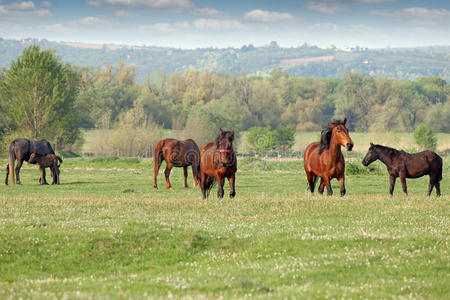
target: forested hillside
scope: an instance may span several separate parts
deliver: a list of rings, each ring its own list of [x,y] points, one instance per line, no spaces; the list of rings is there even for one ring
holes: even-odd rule
[[[228,48],[224,49],[208,48],[189,50],[159,47],[140,47],[109,45],[54,42],[43,40],[28,39],[20,41],[0,39],[0,67],[8,67],[13,59],[20,55],[24,48],[32,44],[40,45],[41,49],[54,49],[63,61],[79,66],[99,67],[104,63],[116,65],[120,59],[127,65],[133,65],[136,71],[136,81],[141,82],[148,76],[157,71],[163,70],[168,74],[193,69],[215,73],[234,74],[242,72],[248,75],[267,75],[275,68],[281,68],[288,74],[292,76],[309,76],[318,78],[341,77],[348,71],[357,70],[366,76],[385,77],[403,80],[416,80],[424,76],[438,76],[449,82],[450,78],[450,46],[442,46],[422,48],[386,49],[349,48],[341,49],[323,49],[305,44],[294,48],[280,48],[275,41],[265,46],[244,45],[240,48]]]
[[[415,81],[396,80],[384,77],[369,77],[358,71],[347,72],[340,78],[318,78],[293,76],[281,68],[275,68],[266,76],[247,75],[243,73],[225,74],[190,69],[186,71],[169,73],[161,70],[150,75],[142,82],[136,81],[136,67],[121,62],[116,66],[106,64],[100,68],[86,68],[62,62],[53,52],[33,46],[26,49],[10,67],[0,72],[0,135],[6,143],[18,136],[51,139],[58,147],[69,148],[81,142],[80,128],[104,130],[98,136],[96,152],[105,154],[113,151],[129,156],[142,155],[161,135],[162,129],[173,129],[184,132],[200,144],[215,137],[220,127],[235,130],[237,134],[254,126],[276,128],[284,125],[299,131],[319,131],[331,119],[348,117],[347,127],[352,131],[365,132],[413,132],[422,122],[436,132],[450,132],[450,85],[439,76],[423,77]]]

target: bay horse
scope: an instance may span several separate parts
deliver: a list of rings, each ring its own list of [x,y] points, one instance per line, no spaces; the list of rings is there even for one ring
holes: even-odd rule
[[[192,170],[194,179],[194,186],[198,185],[200,181],[200,151],[194,140],[190,139],[182,141],[170,138],[168,139],[160,140],[157,144],[154,150],[154,188],[157,189],[157,177],[162,161],[165,160],[167,165],[165,170],[166,188],[172,188],[169,178],[172,167],[183,167],[184,175],[184,187],[187,188],[187,177],[188,175],[187,170],[188,166],[192,166]]]
[[[31,154],[35,153],[39,155],[55,154],[53,149],[49,142],[44,139],[37,141],[30,140],[25,138],[19,138],[14,140],[10,143],[9,150],[9,162],[6,168],[5,185],[8,185],[8,177],[11,172],[11,181],[14,186],[16,184],[15,177],[17,178],[17,184],[21,184],[19,175],[21,167],[24,161],[28,162]],[[17,161],[17,165],[14,170],[15,159]],[[45,178],[45,171],[44,176]]]
[[[223,198],[224,194],[223,186],[226,178],[228,179],[230,187],[230,198],[232,198],[236,195],[235,188],[235,174],[237,170],[237,162],[236,155],[233,149],[234,131],[224,131],[220,129],[215,141],[209,142],[203,145],[201,149],[200,172],[201,170],[201,187],[203,199],[206,199],[215,181],[218,183],[218,192],[217,194],[218,198]]]
[[[341,151],[341,146],[346,147],[348,151],[351,151],[353,147],[353,142],[349,135],[348,130],[345,126],[347,120],[346,118],[342,121],[336,120],[329,124],[321,133],[321,138],[320,142],[311,143],[305,150],[304,155],[304,170],[305,170],[311,193],[314,193],[314,187],[319,176],[321,179],[318,191],[322,195],[326,185],[327,189],[327,195],[332,195],[333,193],[330,182],[332,178],[336,178],[340,185],[340,190],[341,196],[344,196],[346,192],[345,185],[345,162],[344,157]]]
[[[59,180],[60,170],[60,165],[63,161],[60,157],[54,154],[49,154],[45,156],[39,155],[33,152],[30,156],[28,163],[31,164],[38,164],[40,171],[41,175],[40,182],[41,185],[46,185],[48,184],[45,177],[45,168],[50,168],[52,175],[52,184],[60,184],[60,178]]]
[[[436,187],[436,193],[438,197],[441,195],[440,190],[440,182],[442,179],[442,170],[443,162],[441,157],[433,151],[424,151],[412,154],[392,148],[380,145],[375,145],[370,142],[370,147],[365,157],[362,162],[363,166],[367,166],[378,159],[386,165],[390,178],[390,187],[389,192],[392,197],[393,194],[396,178],[400,177],[404,194],[407,196],[407,191],[406,178],[418,178],[426,175],[430,175],[430,181],[428,189],[428,195],[430,197],[433,187]]]

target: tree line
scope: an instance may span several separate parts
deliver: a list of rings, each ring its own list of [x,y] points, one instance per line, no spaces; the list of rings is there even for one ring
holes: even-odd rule
[[[34,45],[27,48],[9,67],[0,71],[0,134],[4,143],[14,137],[46,138],[55,143],[57,149],[72,148],[83,141],[80,129],[101,129],[110,134],[109,145],[123,147],[143,140],[149,143],[160,136],[163,129],[183,130],[185,134],[201,143],[214,137],[220,127],[233,129],[237,132],[254,127],[266,127],[277,128],[281,126],[293,128],[297,131],[319,131],[330,119],[348,117],[347,127],[352,131],[369,132],[373,131],[384,132],[392,131],[411,132],[424,123],[436,132],[450,132],[450,104],[448,100],[450,88],[446,81],[438,77],[423,77],[416,81],[404,81],[386,78],[365,77],[361,72],[348,72],[341,78],[292,77],[280,69],[273,70],[269,76],[248,76],[241,72],[233,75],[212,73],[207,71],[190,70],[170,74],[160,71],[150,75],[141,83],[135,82],[136,69],[119,61],[117,66],[106,64],[101,68],[78,67],[61,61],[52,50],[43,50]],[[141,150],[125,149],[121,152],[133,156],[148,151],[141,144]]]

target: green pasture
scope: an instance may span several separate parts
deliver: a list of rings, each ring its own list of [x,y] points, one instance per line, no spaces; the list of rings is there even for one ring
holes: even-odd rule
[[[207,200],[202,200],[199,188],[182,188],[182,169],[173,169],[171,178],[174,189],[165,189],[163,174],[159,174],[159,190],[153,190],[151,160],[108,158],[81,158],[65,159],[61,169],[61,186],[39,186],[38,181],[39,173],[36,168],[25,166],[22,171],[22,186],[1,186],[0,201],[0,299],[35,298],[183,298],[249,298],[448,298],[450,294],[450,257],[449,253],[450,207],[449,157],[445,157],[444,179],[441,183],[443,197],[425,197],[428,178],[408,180],[409,196],[404,198],[398,181],[394,197],[388,197],[388,176],[382,166],[377,165],[369,171],[359,168],[359,162],[347,164],[352,174],[347,174],[347,197],[310,196],[300,161],[261,160],[248,158],[240,159],[236,186],[237,198],[217,200],[215,187]],[[338,195],[338,184],[334,181],[333,188]],[[188,182],[192,185],[191,171]]]

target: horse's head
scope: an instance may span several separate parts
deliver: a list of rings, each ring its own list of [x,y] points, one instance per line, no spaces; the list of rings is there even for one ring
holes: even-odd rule
[[[32,153],[31,154],[28,160],[28,164],[36,164],[37,162],[38,155],[34,152]]]
[[[365,166],[367,166],[378,159],[379,158],[378,153],[376,149],[376,145],[375,145],[372,143],[370,143],[370,146],[368,152],[361,163]]]
[[[233,164],[234,156],[233,144],[234,138],[234,131],[224,131],[220,128],[219,133],[219,134],[216,139],[216,146],[219,152],[220,161],[221,165],[225,167],[229,166]]]
[[[329,127],[333,128],[332,129],[332,135],[333,135],[335,139],[337,144],[341,145],[347,148],[348,151],[352,151],[353,146],[353,142],[349,135],[348,129],[347,129],[345,125],[347,120],[346,118],[342,121],[336,121],[332,123],[329,123]]]

